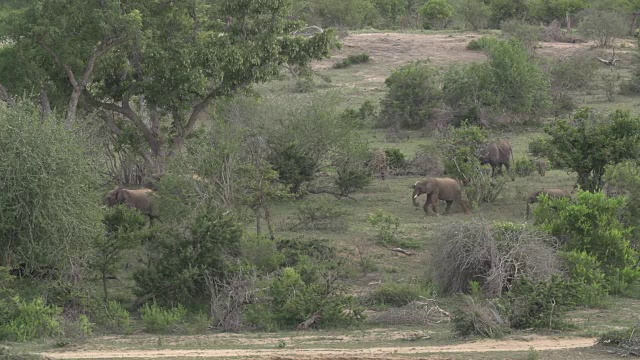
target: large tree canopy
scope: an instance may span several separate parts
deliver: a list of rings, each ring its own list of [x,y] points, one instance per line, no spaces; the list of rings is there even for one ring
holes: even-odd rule
[[[282,64],[306,65],[309,61],[327,56],[333,37],[331,32],[320,33],[311,38],[290,35],[303,24],[291,19],[288,0],[186,0],[177,2],[169,0],[28,0],[28,5],[13,16],[9,25],[1,29],[0,38],[10,39],[11,45],[0,49],[0,82],[12,93],[37,95],[45,113],[50,106],[66,113],[68,126],[77,121],[76,110],[79,105],[88,110],[97,110],[112,133],[144,139],[143,155],[149,163],[161,163],[167,153],[180,148],[208,106],[217,99],[235,93],[253,83],[265,81],[278,74]],[[16,76],[15,66],[18,62],[21,66]]]

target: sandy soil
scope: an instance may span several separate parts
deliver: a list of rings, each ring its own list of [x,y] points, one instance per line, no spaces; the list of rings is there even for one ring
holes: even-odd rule
[[[596,338],[584,338],[568,337],[558,338],[550,337],[532,336],[517,340],[485,340],[464,344],[437,346],[376,347],[359,349],[347,349],[325,348],[303,349],[288,348],[280,349],[269,348],[240,350],[232,349],[176,350],[121,350],[99,351],[67,351],[42,353],[41,355],[51,359],[96,359],[119,358],[151,358],[184,357],[225,358],[241,357],[267,359],[315,360],[320,359],[347,359],[356,360],[373,359],[377,360],[396,359],[398,355],[405,355],[432,353],[486,352],[507,351],[527,351],[531,346],[537,350],[553,350],[589,347],[595,344]],[[421,359],[439,360],[448,358],[439,356],[423,358]]]

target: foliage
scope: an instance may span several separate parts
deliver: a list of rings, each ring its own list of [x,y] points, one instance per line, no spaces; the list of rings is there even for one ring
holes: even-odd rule
[[[607,289],[612,293],[619,293],[632,283],[640,278],[640,270],[636,268],[639,257],[639,253],[630,246],[631,228],[623,225],[619,219],[620,209],[624,208],[625,198],[608,198],[602,193],[591,193],[584,191],[579,191],[573,203],[566,199],[550,199],[544,196],[540,205],[536,209],[536,220],[544,230],[557,237],[562,241],[566,250],[570,251],[574,250],[586,253],[594,258],[600,265],[606,277]]]
[[[96,310],[93,317],[96,323],[100,328],[112,333],[121,334],[128,334],[132,332],[132,327],[130,314],[124,307],[114,300],[109,300],[108,302],[101,304],[100,308]]]
[[[537,44],[542,38],[543,27],[537,25],[533,25],[523,20],[513,18],[502,22],[500,26],[503,35],[505,35],[509,38],[520,41],[528,51],[532,52],[535,48]]]
[[[389,167],[393,169],[403,169],[407,166],[404,154],[402,153],[400,149],[396,148],[388,148],[384,149],[387,159]]]
[[[336,27],[359,28],[369,25],[373,25],[376,15],[376,9],[372,1],[364,0],[343,1],[337,0],[324,0],[315,2],[316,7],[315,11],[321,20],[322,27]]]
[[[246,316],[249,322],[262,329],[270,330],[291,328],[309,319],[315,319],[310,326],[325,328],[329,327],[350,325],[359,323],[362,319],[362,312],[355,304],[352,298],[343,294],[340,288],[329,277],[325,281],[311,282],[305,282],[300,274],[294,268],[285,268],[271,280],[266,278],[262,293],[258,295],[257,303],[249,305]]]
[[[570,250],[572,251],[562,252],[561,255],[564,261],[568,279],[565,281],[569,282],[574,289],[575,305],[595,306],[602,305],[608,294],[606,281],[606,277],[602,270],[602,266],[594,256],[590,255],[586,251]]]
[[[478,207],[483,203],[490,203],[495,202],[502,193],[507,187],[507,177],[501,176],[491,177],[491,172],[480,169],[468,176],[468,183],[464,190],[471,207]]]
[[[187,312],[183,306],[179,305],[176,307],[165,309],[159,306],[155,304],[145,304],[141,310],[141,316],[146,332],[151,333],[167,333],[172,331],[175,326],[184,320]]]
[[[425,28],[434,29],[444,29],[453,15],[454,11],[453,6],[449,4],[447,0],[430,0],[419,9],[419,13],[425,22]]]
[[[586,39],[595,41],[598,46],[608,47],[612,45],[615,38],[624,36],[627,32],[628,28],[623,17],[615,12],[607,11],[594,11],[579,23],[577,30]]]
[[[469,25],[473,31],[485,29],[488,25],[490,10],[486,3],[479,0],[463,0],[458,2],[455,13],[462,18],[464,25]]]
[[[565,329],[571,326],[562,319],[564,312],[576,306],[575,299],[574,287],[559,276],[554,276],[547,280],[541,281],[533,281],[525,276],[515,279],[511,289],[501,301],[502,305],[509,320],[510,326],[517,329],[539,328],[556,329]]]
[[[633,227],[633,245],[635,247],[640,239],[640,229],[638,221],[640,218],[640,166],[634,162],[630,161],[626,161],[621,163],[613,165],[607,165],[605,168],[605,179],[607,184],[615,189],[624,193],[627,199],[625,207],[621,216],[621,220],[625,225]]]
[[[369,214],[367,221],[375,230],[375,237],[377,241],[386,244],[391,244],[397,240],[400,223],[399,218],[391,214],[386,214],[381,210],[377,209],[373,214]]]
[[[528,5],[531,15],[536,22],[541,22],[544,24],[548,24],[555,20],[559,21],[564,20],[567,14],[572,15],[587,7],[587,4],[585,0],[531,0]]]
[[[396,307],[402,307],[414,301],[419,300],[421,296],[427,297],[430,296],[422,287],[416,284],[407,283],[385,282],[374,290],[372,293],[368,294],[363,302],[375,305],[389,306]]]
[[[500,40],[492,38],[482,38],[475,43],[468,44],[473,48],[479,47],[486,51],[489,58],[488,62],[471,64],[451,67],[443,77],[443,100],[449,107],[460,109],[459,113],[466,113],[471,108],[475,106],[503,109],[518,113],[529,114],[538,117],[550,107],[549,84],[548,77],[531,58],[523,45],[518,40]]]
[[[531,158],[525,157],[520,157],[514,161],[512,165],[514,169],[515,174],[521,177],[525,177],[529,176],[535,172],[536,172],[536,166]]]
[[[598,343],[607,347],[615,347],[614,352],[625,358],[631,354],[637,354],[640,350],[640,329],[638,326],[630,327],[631,328],[611,330],[601,335],[598,340]]]
[[[527,2],[524,0],[491,0],[488,5],[489,5],[491,15],[490,20],[490,27],[495,29],[500,28],[500,24],[504,21],[515,18],[517,19],[521,19],[525,17],[528,11]]]
[[[419,128],[424,126],[429,122],[432,111],[440,101],[441,93],[438,85],[436,69],[427,62],[423,61],[414,61],[395,70],[385,81],[388,91],[381,103],[381,108],[379,122],[379,126],[396,126],[400,128]]]
[[[482,299],[478,296],[466,295],[462,295],[460,300],[461,304],[457,306],[453,314],[452,320],[454,333],[461,336],[477,335],[490,338],[500,338],[508,331],[508,327],[502,319],[498,310],[494,303],[488,300]]]
[[[375,106],[371,100],[366,100],[357,110],[350,108],[344,110],[342,117],[345,121],[350,123],[355,124],[359,127],[362,127],[370,123],[377,115],[377,110]]]
[[[241,241],[242,260],[243,259],[261,273],[270,273],[277,270],[284,261],[284,255],[278,251],[276,242],[265,236],[250,234],[246,234]]]
[[[372,179],[371,175],[371,171],[367,165],[367,159],[369,155],[368,145],[364,141],[359,141],[359,136],[355,136],[353,142],[347,142],[338,152],[334,161],[334,166],[336,167],[337,177],[334,182],[341,196],[346,196],[357,190],[361,189],[370,184]]]
[[[550,76],[552,88],[563,91],[586,89],[591,83],[596,71],[599,67],[598,62],[593,58],[584,54],[580,54],[576,56],[567,57],[551,60],[548,66],[548,72]]]
[[[350,212],[338,204],[336,200],[331,200],[327,197],[322,196],[308,201],[297,206],[296,216],[297,222],[292,228],[299,228],[315,230],[343,231],[349,226],[345,218]]]
[[[476,39],[472,39],[467,45],[466,48],[469,50],[486,50],[490,46],[496,41],[499,41],[493,36],[486,36],[486,35]]]
[[[289,143],[272,149],[272,154],[270,160],[274,170],[278,172],[278,177],[283,183],[288,185],[291,193],[300,194],[302,183],[312,180],[319,164],[314,159],[304,153],[300,146],[294,143]]]
[[[618,92],[618,85],[622,77],[616,68],[610,66],[610,69],[600,74],[600,77],[602,81],[602,85],[606,96],[608,101],[610,102],[614,101],[616,96]]]
[[[340,69],[348,67],[352,65],[357,64],[367,63],[371,60],[369,54],[365,53],[359,53],[361,54],[351,55],[341,61],[334,64],[333,67],[335,69]]]
[[[104,216],[103,223],[106,229],[104,236],[97,237],[94,242],[94,249],[95,253],[90,261],[90,267],[99,272],[102,278],[104,295],[105,302],[108,298],[107,287],[107,276],[113,274],[122,260],[122,256],[124,251],[131,249],[142,243],[143,240],[149,237],[149,231],[143,229],[146,224],[146,216],[134,209],[131,209],[124,205],[120,205],[109,209]]]
[[[560,120],[545,127],[545,132],[550,136],[545,142],[547,156],[552,163],[578,173],[577,182],[583,190],[597,191],[602,188],[604,171],[607,164],[616,164],[626,160],[635,159],[640,153],[640,139],[637,135],[640,131],[640,117],[634,117],[628,112],[618,110],[605,117],[586,108],[582,108],[576,112],[572,119]]]
[[[487,142],[488,136],[488,132],[478,126],[464,123],[461,127],[456,128],[450,127],[444,132],[440,147],[442,150],[445,172],[449,177],[460,180],[466,183],[470,183],[473,176],[478,173],[481,173],[481,166],[478,159],[479,152]]]
[[[143,299],[153,297],[160,305],[176,303],[187,304],[196,303],[203,300],[207,294],[205,283],[205,278],[208,274],[215,279],[223,279],[229,269],[228,258],[238,256],[240,252],[239,246],[243,233],[242,228],[232,215],[214,206],[210,205],[202,208],[191,222],[184,225],[186,229],[176,228],[170,225],[158,232],[156,242],[148,258],[148,266],[140,269],[134,273],[134,279],[136,283],[135,294]]]
[[[79,136],[63,128],[57,118],[52,117],[43,122],[33,107],[25,102],[8,109],[0,105],[0,172],[2,179],[0,183],[0,245],[5,259],[12,258],[18,263],[24,262],[29,266],[58,266],[63,269],[69,266],[81,265],[90,250],[90,241],[98,236],[101,231],[98,182],[88,144]]]
[[[499,297],[510,288],[512,283],[520,277],[526,277],[536,282],[547,280],[554,274],[559,272],[559,261],[552,244],[553,239],[548,235],[526,226],[507,223],[490,224],[482,220],[474,220],[465,222],[457,222],[448,226],[439,233],[434,247],[431,266],[434,278],[446,293],[467,292],[471,280],[479,282],[484,293],[490,298]]]
[[[0,337],[14,341],[28,341],[43,337],[58,335],[62,333],[61,318],[62,308],[46,304],[43,298],[39,297],[30,301],[14,296],[10,305],[11,311],[6,323],[0,325]]]

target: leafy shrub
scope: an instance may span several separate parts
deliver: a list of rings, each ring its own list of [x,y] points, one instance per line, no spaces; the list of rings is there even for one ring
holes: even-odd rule
[[[111,300],[106,303],[101,305],[101,307],[95,311],[94,318],[98,326],[108,332],[120,334],[129,334],[133,331],[129,312],[121,305],[115,301]]]
[[[540,26],[533,25],[523,20],[515,19],[509,19],[502,22],[500,26],[503,34],[510,38],[512,38],[522,42],[526,49],[533,51],[538,42],[542,39],[543,28]]]
[[[419,128],[424,126],[429,122],[432,111],[440,101],[441,93],[436,80],[437,76],[436,69],[427,62],[423,61],[415,61],[393,71],[390,77],[385,80],[388,91],[381,103],[381,109],[379,119],[379,126],[396,126],[400,128]]]
[[[443,155],[445,173],[450,177],[463,181],[465,183],[470,183],[472,177],[477,173],[481,173],[481,166],[478,159],[478,154],[487,142],[488,134],[486,130],[474,125],[464,124],[458,128],[449,127],[443,134],[440,147]]]
[[[0,185],[0,243],[4,257],[12,258],[19,263],[23,262],[30,266],[55,266],[63,269],[71,264],[82,263],[91,249],[90,241],[101,234],[100,220],[102,213],[99,207],[98,177],[90,146],[85,140],[64,128],[63,122],[53,116],[43,123],[38,109],[26,103],[19,103],[13,107],[1,107],[0,113],[0,173],[4,175]]]
[[[167,333],[172,331],[175,326],[184,320],[187,312],[185,308],[180,305],[167,309],[163,308],[155,304],[145,304],[141,311],[141,316],[146,332],[151,333]]]
[[[594,40],[598,46],[608,46],[612,45],[613,41],[616,37],[621,37],[625,35],[628,29],[622,16],[614,12],[596,10],[580,22],[577,29],[580,35],[589,40]]]
[[[605,274],[603,273],[601,265],[595,257],[583,251],[572,250],[571,251],[560,253],[564,261],[568,278],[567,280],[574,288],[575,305],[593,306],[602,305],[608,294]]]
[[[359,64],[366,63],[370,61],[370,57],[369,54],[365,53],[359,53],[361,54],[351,55],[341,61],[334,64],[333,67],[335,69],[340,69],[348,67],[355,64]]]
[[[569,251],[574,250],[586,253],[594,258],[600,265],[606,277],[608,288],[612,293],[619,293],[632,283],[640,278],[640,270],[636,267],[639,257],[639,253],[630,246],[631,228],[623,225],[619,219],[620,208],[624,208],[626,199],[621,197],[607,198],[605,194],[579,191],[572,203],[567,199],[543,199],[536,209],[536,219],[544,230],[557,237],[563,241],[564,248]]]
[[[370,100],[366,100],[357,110],[351,108],[345,109],[342,115],[343,119],[348,122],[351,122],[358,125],[358,127],[363,127],[367,124],[371,122],[377,115],[377,111],[375,106]]]
[[[346,209],[340,206],[336,201],[332,201],[326,197],[319,197],[311,201],[305,202],[297,207],[296,217],[298,222],[291,227],[294,228],[300,228],[316,230],[327,230],[342,231],[347,229],[348,225],[345,218],[350,213]]]
[[[390,168],[395,169],[401,169],[405,168],[406,164],[405,156],[400,149],[396,148],[384,149],[386,155],[388,164]]]
[[[475,31],[487,28],[490,13],[490,9],[484,2],[477,0],[463,0],[458,3],[455,13],[462,18],[465,25],[469,25],[471,29]]]
[[[430,295],[422,288],[416,284],[389,282],[385,282],[370,294],[366,296],[365,303],[376,305],[400,307],[404,306],[414,301],[419,300],[422,295],[426,297]]]
[[[547,71],[551,80],[551,85],[553,89],[564,91],[577,90],[587,88],[591,83],[599,64],[594,58],[584,54],[579,54],[575,56],[561,58],[552,60],[548,65]]]
[[[571,326],[562,319],[564,311],[575,307],[574,287],[570,284],[564,281],[558,276],[553,276],[551,279],[542,281],[533,281],[526,277],[520,277],[515,279],[511,289],[501,301],[509,320],[510,326],[517,329],[537,328],[558,329],[565,329]]]
[[[632,116],[629,112],[618,110],[606,116],[593,112],[589,107],[577,110],[572,119],[559,120],[545,127],[545,133],[549,135],[548,140],[543,141],[547,150],[546,155],[553,164],[577,172],[577,182],[583,190],[596,191],[602,189],[605,166],[609,164],[616,164],[624,161],[637,159],[640,153],[640,138],[634,135],[640,132],[640,117]]]
[[[467,45],[466,48],[469,50],[484,50],[486,49],[497,40],[495,37],[491,36],[483,36],[479,38],[471,40]]]
[[[241,246],[242,258],[257,269],[260,273],[269,273],[277,270],[284,261],[284,255],[277,251],[277,245],[275,241],[266,236],[251,234],[246,234],[241,241]]]
[[[471,281],[476,281],[481,284],[483,292],[490,298],[498,297],[509,289],[514,279],[525,276],[536,281],[543,281],[560,272],[559,260],[552,245],[553,241],[551,236],[525,226],[508,223],[500,224],[491,224],[481,220],[452,223],[438,234],[432,257],[432,268],[434,279],[446,293],[466,292]]]
[[[24,342],[43,337],[53,336],[61,334],[63,330],[61,322],[61,318],[62,308],[45,304],[44,299],[40,297],[27,301],[17,296],[12,299],[10,306],[12,310],[8,320],[5,324],[0,325],[0,336],[8,340]]]
[[[296,194],[300,193],[302,183],[312,180],[318,166],[317,161],[305,154],[301,147],[293,143],[283,145],[273,148],[273,152],[270,161],[274,170],[278,171],[278,177],[280,181],[290,186],[290,192]]]
[[[509,330],[507,325],[502,319],[499,312],[494,303],[469,295],[462,295],[461,300],[462,303],[456,307],[452,317],[453,332],[461,336],[477,335],[490,338],[500,338]]]
[[[430,0],[419,9],[419,13],[425,22],[425,28],[434,29],[444,29],[453,15],[454,9],[446,0]]]
[[[177,303],[187,304],[196,303],[208,299],[208,290],[205,279],[207,272],[217,279],[223,278],[229,268],[228,262],[230,258],[239,256],[240,252],[239,244],[243,234],[243,229],[233,216],[214,206],[210,205],[200,209],[193,220],[185,225],[188,229],[164,228],[159,232],[157,242],[150,251],[148,262],[148,266],[139,270],[134,273],[134,279],[136,283],[135,294],[141,297],[153,297],[160,305]]]
[[[290,90],[294,93],[309,93],[315,91],[315,83],[313,77],[309,75],[310,76],[302,76],[298,77],[292,85]]]
[[[640,167],[635,161],[625,161],[625,162],[613,165],[607,165],[605,168],[605,178],[607,186],[623,194],[627,197],[626,205],[621,215],[621,219],[622,223],[633,228],[633,247],[637,249],[640,242],[640,174]]]
[[[491,177],[490,171],[486,171],[483,169],[477,169],[475,173],[472,173],[467,177],[468,183],[463,192],[466,194],[468,201],[472,207],[477,207],[482,203],[488,203],[495,202],[507,186],[507,177],[501,176]]]
[[[536,172],[536,166],[531,158],[524,157],[515,160],[512,165],[514,169],[515,174],[521,177],[525,177],[529,176],[535,172]]]
[[[355,191],[363,188],[371,183],[372,179],[370,170],[365,166],[364,162],[356,161],[344,161],[337,167],[337,177],[334,182],[334,183],[338,189],[341,196],[346,196]]]
[[[66,338],[77,339],[84,339],[92,335],[95,324],[90,322],[89,318],[85,314],[80,314],[75,321],[64,321],[64,334]]]
[[[377,210],[377,211],[367,217],[367,222],[374,228],[376,240],[384,244],[389,244],[394,242],[397,240],[400,223],[399,218],[395,216],[390,214],[386,214],[381,210]]]

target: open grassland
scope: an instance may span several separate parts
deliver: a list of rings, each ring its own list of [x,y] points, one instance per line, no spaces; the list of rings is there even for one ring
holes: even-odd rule
[[[606,330],[635,325],[640,321],[640,301],[629,298],[614,298],[606,308],[573,311],[567,316],[576,328],[566,332],[533,335],[526,331],[513,333],[501,340],[473,340],[452,338],[450,322],[445,321],[427,326],[393,327],[367,325],[356,330],[275,333],[221,334],[190,336],[159,336],[139,335],[95,338],[60,349],[55,348],[55,341],[14,346],[16,351],[45,353],[48,358],[134,358],[147,357],[182,358],[359,359],[400,359],[409,357],[427,359],[595,359],[618,358],[599,347],[591,347],[596,336]],[[328,240],[344,255],[352,260],[349,286],[355,295],[366,295],[387,282],[418,284],[428,282],[431,244],[441,230],[447,228],[452,222],[477,218],[493,221],[525,222],[525,199],[529,193],[547,187],[571,189],[576,176],[561,170],[550,170],[544,178],[536,174],[508,181],[506,188],[495,203],[482,204],[467,216],[455,203],[449,216],[426,215],[422,209],[411,204],[411,185],[422,178],[418,176],[389,176],[385,179],[376,179],[364,189],[352,195],[353,199],[336,199],[329,195],[311,195],[301,200],[275,205],[272,216],[278,236],[301,237],[315,241]],[[377,33],[353,33],[343,39],[344,47],[327,60],[314,64],[315,72],[329,78],[330,83],[316,78],[317,92],[334,92],[344,99],[343,108],[358,108],[366,99],[377,103],[385,93],[384,81],[395,68],[413,60],[428,59],[441,69],[460,62],[484,61],[485,57],[481,52],[466,50],[467,42],[482,35],[475,33]],[[294,227],[299,206],[316,200],[324,196],[347,210],[347,228],[335,231],[305,230]],[[397,216],[400,222],[400,240],[411,256],[391,251],[392,246],[375,243],[373,230],[367,221],[368,216],[378,210]],[[575,94],[578,104],[604,110],[623,108],[636,114],[640,113],[640,99],[620,95],[608,102],[600,81],[594,78],[594,85],[588,90]],[[400,142],[387,142],[385,130],[364,130],[372,147],[398,148],[409,160],[419,146],[436,143],[430,134],[419,131],[405,131]],[[543,133],[540,126],[511,126],[507,123],[494,130],[492,138],[508,138],[513,145],[515,158],[526,156],[529,141]],[[609,50],[592,49],[590,44],[541,43],[536,51],[542,56],[556,58],[567,56],[609,56]],[[286,77],[254,88],[267,100],[271,97],[288,96],[294,101],[302,101],[310,95],[292,93],[293,81]],[[636,50],[633,40],[619,40],[615,56],[621,60],[615,69],[623,79],[630,75],[631,60]],[[371,62],[333,70],[333,64],[349,56],[365,52],[371,56]],[[448,310],[456,300],[432,294],[441,308]],[[597,75],[606,74],[613,70],[603,65]]]

